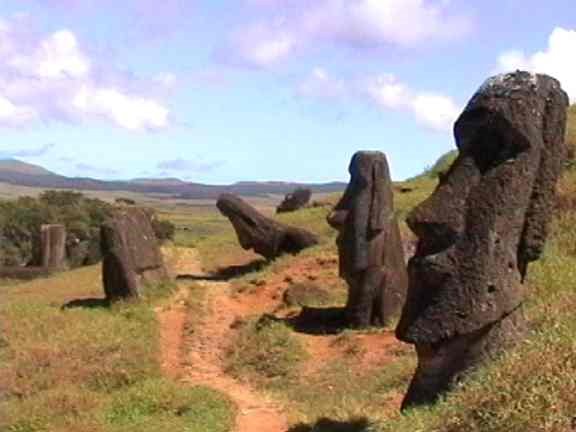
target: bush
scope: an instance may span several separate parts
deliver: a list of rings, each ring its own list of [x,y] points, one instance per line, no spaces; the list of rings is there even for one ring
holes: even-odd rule
[[[67,241],[66,245],[69,264],[73,267],[96,263],[100,259],[99,244],[99,227],[110,213],[111,206],[101,200],[88,198],[80,193],[71,191],[46,191],[37,198],[23,197],[14,201],[0,202],[0,266],[14,266],[39,265],[39,236],[41,224],[62,224],[66,226],[67,232]]]
[[[167,220],[160,220],[154,216],[152,219],[152,226],[158,240],[162,242],[170,240],[173,240],[175,235],[176,229],[175,225],[171,222]]]

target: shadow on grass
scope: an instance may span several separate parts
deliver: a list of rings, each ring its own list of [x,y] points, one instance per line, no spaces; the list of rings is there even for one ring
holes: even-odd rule
[[[368,420],[364,418],[347,421],[336,421],[324,418],[319,420],[314,424],[299,424],[290,428],[287,432],[367,432],[370,425]]]
[[[87,298],[83,299],[79,299],[71,301],[62,306],[62,309],[87,308],[91,309],[98,308],[107,308],[111,305],[108,300],[103,298]]]
[[[313,335],[322,335],[337,334],[343,332],[347,327],[344,312],[344,308],[339,307],[317,308],[304,306],[299,315],[292,317],[284,318],[280,318],[270,314],[263,315],[259,320],[263,325],[267,322],[271,321],[284,323],[291,327],[295,332]]]
[[[178,275],[176,280],[206,281],[229,281],[235,278],[237,278],[253,272],[261,271],[271,263],[262,259],[257,259],[246,264],[230,266],[221,268],[210,274],[206,275]]]

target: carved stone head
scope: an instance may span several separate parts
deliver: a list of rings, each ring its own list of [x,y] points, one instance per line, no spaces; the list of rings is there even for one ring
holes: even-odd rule
[[[517,72],[490,78],[475,94],[455,124],[454,130],[459,156],[431,196],[411,212],[406,222],[418,238],[417,250],[409,265],[410,284],[407,301],[397,332],[398,338],[413,343],[435,343],[460,335],[470,333],[499,320],[520,306],[524,297],[523,281],[528,263],[538,258],[542,251],[554,203],[556,182],[560,174],[565,153],[564,135],[568,99],[557,81],[551,77],[523,72]]]

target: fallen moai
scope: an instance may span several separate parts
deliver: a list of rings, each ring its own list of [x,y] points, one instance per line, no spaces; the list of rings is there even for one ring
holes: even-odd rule
[[[400,311],[404,302],[408,283],[402,243],[398,225],[394,212],[392,185],[385,155],[380,152],[369,152],[361,151],[353,156],[349,169],[351,177],[350,182],[342,198],[328,217],[328,223],[340,232],[337,241],[339,256],[339,272],[341,277],[345,279],[349,287],[348,300],[345,309],[345,317],[349,326],[359,328],[371,326],[383,326],[388,322],[389,318]]]
[[[105,294],[109,301],[121,299],[137,299],[143,296],[146,286],[152,284],[157,284],[169,281],[169,276],[163,260],[158,241],[152,228],[150,212],[145,209],[134,207],[124,207],[113,210],[112,215],[101,227],[101,248],[103,259],[102,275]]]
[[[561,171],[566,151],[564,139],[568,99],[557,80],[545,75],[516,72],[488,79],[472,98],[455,124],[455,137],[460,154],[431,196],[412,211],[406,222],[418,238],[415,255],[409,262],[409,288],[406,304],[396,332],[399,339],[415,345],[418,357],[418,366],[403,403],[403,408],[433,402],[472,368],[502,351],[521,338],[525,328],[522,310],[526,289],[523,283],[529,263],[539,258],[545,242],[554,205],[556,183]]]
[[[277,213],[293,212],[303,208],[307,206],[310,201],[312,194],[311,189],[298,188],[293,192],[286,195],[284,199],[279,205],[276,210]]]
[[[233,194],[223,194],[218,199],[217,206],[221,213],[229,219],[234,228],[241,246],[246,250],[250,249],[270,260],[275,258],[285,253],[297,253],[309,247],[316,245],[318,241],[315,235],[305,230],[280,223],[264,216],[243,200]]]

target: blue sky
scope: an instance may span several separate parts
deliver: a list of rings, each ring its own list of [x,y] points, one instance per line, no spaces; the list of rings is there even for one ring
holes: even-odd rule
[[[177,177],[196,182],[221,184],[247,180],[319,181],[346,180],[348,160],[357,149],[379,149],[387,154],[395,180],[413,176],[454,145],[450,127],[466,102],[483,80],[496,73],[519,68],[556,76],[574,102],[576,95],[576,9],[570,0],[486,0],[480,3],[457,0],[127,0],[4,0],[0,4],[0,124],[3,136],[0,157],[16,157],[68,175],[104,178]]]

